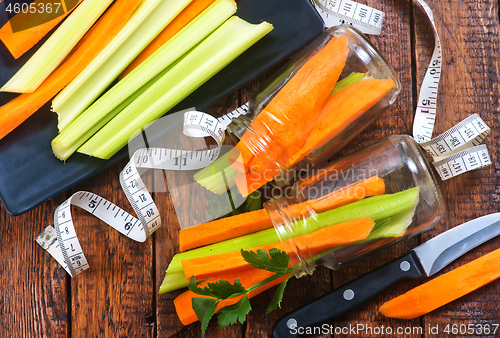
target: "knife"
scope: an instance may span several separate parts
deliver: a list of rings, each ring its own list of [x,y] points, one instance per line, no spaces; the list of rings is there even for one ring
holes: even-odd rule
[[[392,261],[319,298],[304,306],[281,317],[276,323],[273,329],[273,334],[275,338],[297,337],[309,327],[315,327],[322,323],[345,314],[362,304],[390,286],[403,279],[420,279],[431,276],[438,272],[456,259],[477,246],[500,234],[500,212],[475,219],[453,228],[435,237],[414,249],[407,254]]]

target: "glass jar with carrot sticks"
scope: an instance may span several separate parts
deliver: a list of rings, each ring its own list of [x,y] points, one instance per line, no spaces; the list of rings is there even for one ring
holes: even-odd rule
[[[330,157],[370,124],[395,101],[401,86],[395,71],[362,33],[347,25],[332,27],[314,41],[283,68],[254,95],[249,103],[250,112],[233,120],[228,129],[229,133],[237,137],[238,142],[235,148],[217,160],[214,164],[195,174],[195,179],[210,191],[220,194],[235,185],[244,197],[271,181],[280,186],[288,184],[295,175],[295,168],[320,164]]]
[[[444,205],[440,190],[420,148],[409,135],[395,135],[387,138],[355,154],[311,172],[308,177],[296,182],[289,192],[287,197],[272,199],[264,205],[280,239],[280,245],[290,258],[290,264],[297,277],[312,273],[317,264],[336,269],[343,265],[354,261],[374,252],[434,227],[444,214]]]

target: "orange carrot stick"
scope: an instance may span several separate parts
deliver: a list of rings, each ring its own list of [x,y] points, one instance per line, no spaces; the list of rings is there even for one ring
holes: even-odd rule
[[[274,275],[274,273],[268,271],[250,267],[250,268],[234,273],[221,273],[216,277],[208,279],[199,284],[200,287],[204,287],[210,282],[215,282],[219,279],[226,280],[232,283],[238,278],[244,287],[248,288]],[[174,301],[176,311],[179,318],[184,325],[188,325],[198,320],[198,319],[192,307],[192,298],[206,298],[208,297],[195,294],[189,290],[176,297]],[[285,275],[254,290],[249,293],[249,299],[284,281],[289,275]],[[237,303],[241,297],[237,297],[224,300],[220,302],[216,310],[216,313],[220,308]]]
[[[265,209],[258,210],[216,220],[185,229],[180,230],[179,235],[180,250],[183,251],[241,236],[273,227],[272,222]],[[293,211],[294,215],[306,215],[309,208],[318,213],[332,209],[357,201],[366,197],[381,195],[385,193],[385,184],[383,179],[377,176],[373,176],[365,180],[344,188],[337,190],[326,196],[299,204],[295,205]]]
[[[406,319],[412,319],[428,313],[473,291],[499,278],[500,278],[500,270],[498,267],[500,263],[500,248],[494,251],[458,268],[440,276],[407,292],[406,293],[383,304],[379,309],[386,317]]]
[[[301,252],[309,252],[312,257],[332,247],[348,244],[365,239],[369,235],[376,222],[367,217],[347,222],[331,225],[308,234],[302,235],[300,239],[295,242]],[[247,268],[250,266],[243,258],[240,251],[234,251],[234,252],[189,259],[182,261],[183,270],[187,280],[194,276],[196,280],[217,276],[223,272],[236,272]],[[283,244],[279,242],[253,248],[248,250],[255,251],[260,249],[268,251],[273,248],[275,248],[286,251],[289,255],[297,250],[297,247],[287,242]]]
[[[0,29],[0,39],[10,52],[15,59],[19,58],[21,56],[35,45],[73,10],[82,0],[80,0],[66,12],[45,22],[43,16],[53,17],[52,13],[46,13],[45,11],[47,4],[51,4],[52,7],[54,0],[35,0],[32,4],[37,9],[37,13],[33,14],[28,11],[27,13],[21,12],[17,14]],[[33,16],[36,15],[38,20],[40,21],[40,24],[33,23]],[[64,11],[63,7],[57,8],[54,7],[52,10]],[[17,27],[21,28],[26,27],[32,27],[15,31]],[[45,9],[42,13],[40,12],[41,8]]]
[[[337,136],[351,124],[385,96],[395,85],[392,79],[379,80],[371,77],[349,86],[330,96],[323,107],[318,116],[318,119],[301,150],[296,153],[290,160],[289,166],[299,162],[313,151],[318,149]]]
[[[244,160],[251,151],[245,149],[247,144],[260,144],[259,139],[268,139],[272,144],[266,145],[265,151],[269,153],[271,158],[289,158],[297,152],[305,141],[309,126],[313,126],[310,122],[320,111],[334,87],[344,67],[348,52],[347,39],[346,34],[338,38],[334,38],[323,48],[308,60],[280,90],[267,106],[260,112],[252,122],[250,128],[258,132],[256,133],[246,132],[237,146],[240,150]],[[297,135],[295,125],[303,129],[301,135]]]
[[[28,93],[22,94],[6,104],[0,107],[0,140],[23,122],[52,98],[83,70],[120,30],[137,7],[142,0],[117,0],[104,14],[86,35],[77,48],[62,65],[57,68],[33,93]]]
[[[214,2],[216,0],[194,0],[156,37],[148,46],[147,46],[125,70],[120,76],[120,79],[124,77],[145,60],[182,29]]]

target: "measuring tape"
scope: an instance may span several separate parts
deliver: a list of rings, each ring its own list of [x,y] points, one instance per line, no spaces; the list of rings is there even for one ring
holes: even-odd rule
[[[219,119],[201,112],[191,111],[184,113],[184,134],[193,137],[212,137],[217,143],[217,147],[209,150],[201,151],[190,151],[160,148],[139,149],[134,154],[119,176],[121,186],[137,217],[133,216],[109,201],[90,192],[80,191],[74,194],[57,208],[54,214],[54,226],[49,225],[45,230],[36,237],[36,242],[49,252],[64,269],[73,277],[86,270],[89,266],[76,234],[71,212],[71,206],[78,206],[97,217],[124,235],[138,242],[143,242],[162,224],[159,212],[137,169],[142,168],[152,168],[170,170],[192,170],[206,167],[218,158],[224,137],[224,133],[232,118],[248,113],[248,104],[246,104]]]
[[[77,192],[57,208],[54,215],[54,226],[48,226],[35,240],[54,257],[72,277],[86,270],[89,266],[77,237],[71,214],[71,206],[75,205],[91,213],[124,235],[138,242],[143,242],[162,224],[159,212],[137,169],[142,168],[149,168],[171,170],[191,170],[205,168],[218,158],[226,129],[233,118],[248,113],[248,103],[221,118],[215,118],[202,112],[190,111],[184,114],[184,134],[193,137],[212,137],[217,143],[217,147],[209,150],[201,151],[192,151],[158,148],[141,149],[135,152],[129,162],[120,174],[120,183],[137,217],[133,216],[109,201],[92,193],[83,191]],[[491,130],[477,114],[472,115],[438,137],[431,139],[435,122],[438,90],[441,71],[441,45],[434,21],[432,11],[423,0],[417,0],[428,16],[434,30],[435,46],[429,67],[425,75],[419,95],[413,130],[414,138],[434,159],[434,165],[442,180],[448,179],[468,171],[478,169],[491,163],[486,146],[481,144]],[[379,10],[348,0],[311,0],[318,11],[325,21],[326,27],[347,23],[368,34],[380,34],[385,14]]]
[[[423,0],[416,0],[424,10],[432,26],[435,42],[433,53],[422,83],[418,98],[413,127],[413,135],[415,139],[434,159],[433,165],[443,181],[467,172],[492,164],[486,145],[480,145],[491,130],[477,114],[473,114],[452,128],[432,140],[432,135],[436,120],[438,89],[442,67],[442,53],[440,39],[436,27],[432,10]]]

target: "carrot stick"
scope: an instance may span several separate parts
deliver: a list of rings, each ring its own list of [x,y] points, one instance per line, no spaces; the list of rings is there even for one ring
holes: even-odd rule
[[[379,309],[386,317],[406,319],[412,319],[428,313],[473,291],[499,278],[500,278],[500,270],[498,267],[500,263],[500,248],[494,251],[458,268],[440,276],[407,292],[406,293],[383,304]]]
[[[250,267],[250,268],[234,273],[230,272],[220,274],[216,277],[208,279],[199,284],[200,287],[204,287],[210,282],[215,282],[219,279],[226,280],[233,283],[238,278],[244,287],[248,288],[274,275],[274,273],[268,271]],[[189,290],[176,297],[174,301],[176,311],[179,318],[184,325],[188,325],[198,320],[198,319],[192,307],[192,298],[206,298],[206,296],[197,295]],[[248,297],[251,298],[282,282],[288,278],[287,274],[250,292]],[[236,297],[221,301],[217,307],[216,312],[223,307],[237,303],[241,297]]]
[[[252,151],[243,149],[250,144],[260,144],[261,139],[266,139],[273,144],[267,144],[265,151],[269,153],[271,158],[288,158],[294,155],[301,147],[305,141],[309,126],[313,125],[310,121],[318,114],[328,98],[336,83],[345,65],[348,52],[347,39],[346,34],[338,38],[334,38],[324,47],[307,61],[295,74],[278,92],[268,105],[260,112],[252,122],[250,127],[258,133],[246,132],[237,146],[244,156]],[[296,130],[297,125],[302,128],[302,135],[297,135]]]
[[[0,29],[0,39],[16,60],[36,44],[60,22],[68,15],[72,12],[72,10],[83,0],[80,0],[68,11],[51,20],[44,22],[42,15],[46,13],[45,18],[50,13],[40,12],[41,5],[45,7],[49,2],[52,6],[53,0],[36,0],[32,3],[37,10],[36,16],[41,23],[37,25],[38,24],[32,22],[34,14],[21,12],[17,14]],[[30,27],[30,28],[19,30],[14,32],[15,27],[23,28]],[[58,12],[63,10],[62,6],[58,9]]]
[[[119,31],[142,0],[118,0],[112,6],[97,22],[86,35],[77,48],[62,65],[57,68],[33,93],[28,93],[22,94],[6,104],[0,107],[0,140],[17,127],[52,98],[85,68]]]
[[[268,251],[273,248],[275,248],[285,251],[289,254],[298,250],[302,252],[308,252],[312,257],[332,247],[348,244],[365,239],[370,233],[376,223],[371,219],[367,217],[342,223],[331,225],[300,237],[294,244],[286,241],[283,245],[281,242],[269,244],[250,249],[250,250],[255,251],[260,249]],[[196,280],[217,276],[221,273],[231,271],[236,272],[247,268],[250,266],[243,258],[240,251],[233,251],[235,252],[188,259],[182,261],[183,270],[187,280],[194,276]]]
[[[179,235],[180,250],[183,252],[190,249],[226,240],[273,227],[272,222],[265,209],[258,210],[216,220],[184,229],[180,230]],[[377,176],[373,176],[365,180],[344,188],[337,190],[326,196],[299,204],[294,207],[293,213],[296,215],[305,215],[309,208],[318,213],[342,206],[370,196],[375,196],[385,194],[385,184],[383,179]]]
[[[120,79],[124,77],[145,60],[176,34],[213,3],[216,0],[194,0],[193,0],[157,37],[147,46],[125,70],[120,76]]]
[[[307,140],[300,150],[290,160],[289,166],[299,162],[313,151],[318,149],[337,136],[351,124],[385,96],[395,85],[392,79],[379,80],[371,77],[349,86],[330,96],[323,107],[318,116],[318,120],[309,134]]]

